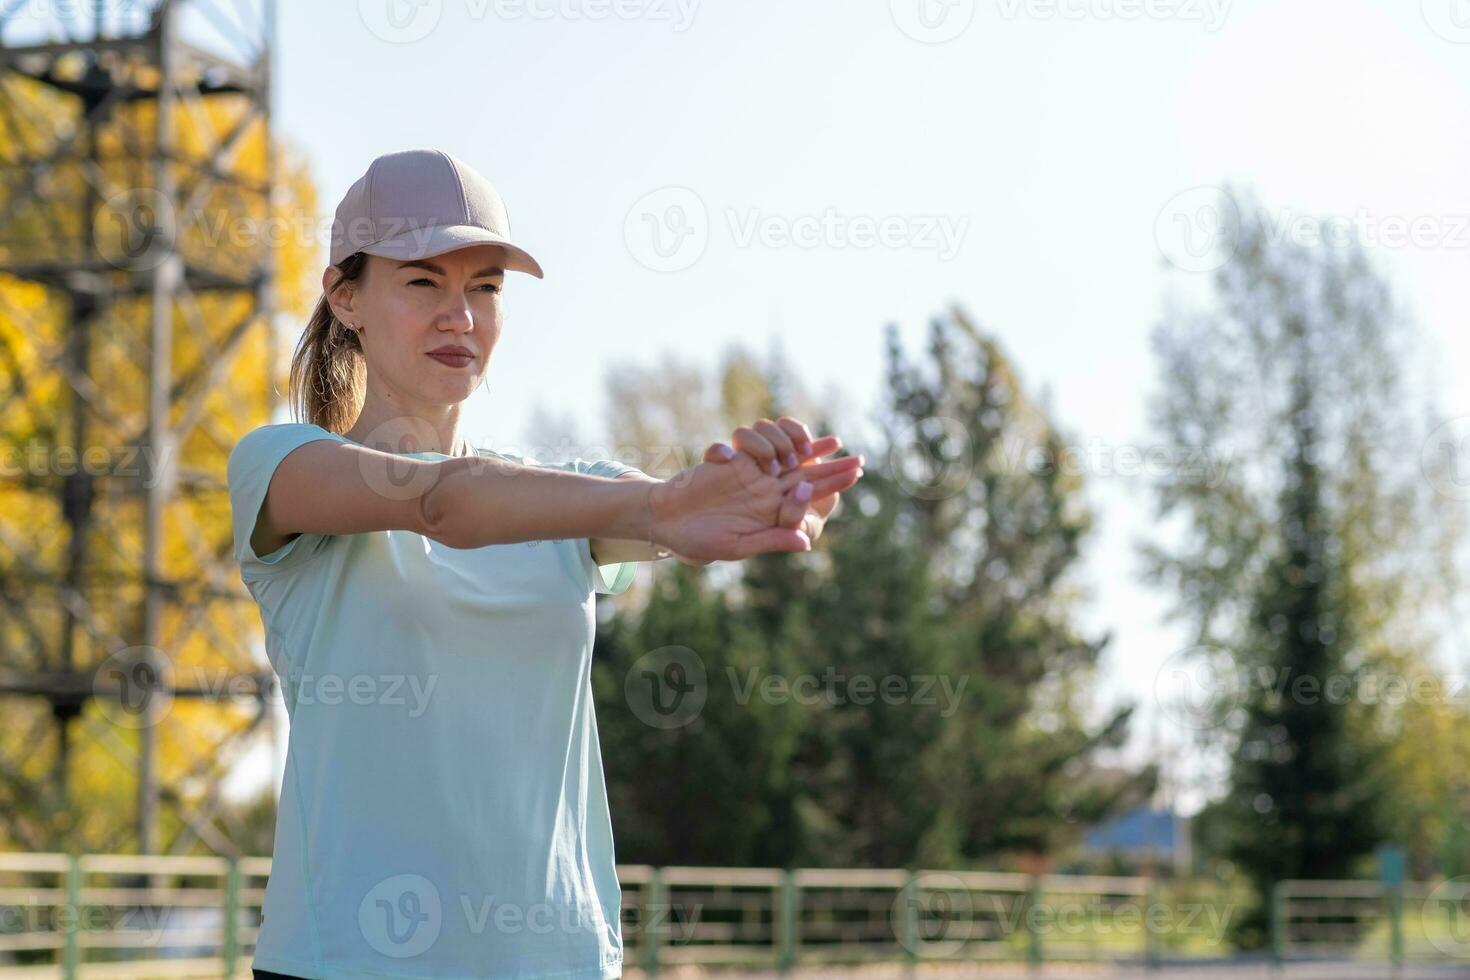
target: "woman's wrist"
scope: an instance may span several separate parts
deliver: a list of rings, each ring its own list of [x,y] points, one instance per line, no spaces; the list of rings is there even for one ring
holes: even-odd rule
[[[648,529],[646,539],[655,560],[672,556],[672,551],[666,547],[663,539],[664,527],[664,520],[667,508],[668,480],[650,481],[647,494]]]

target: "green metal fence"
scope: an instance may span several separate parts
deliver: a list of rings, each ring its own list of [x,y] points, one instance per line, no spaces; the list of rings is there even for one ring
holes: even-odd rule
[[[781,969],[818,964],[939,961],[1089,961],[1140,963],[1228,957],[1230,925],[1246,906],[1246,895],[1211,882],[1124,877],[1008,874],[976,871],[734,868],[619,866],[626,967],[651,973],[683,964]],[[197,857],[0,853],[0,977],[249,977],[270,860]],[[1282,960],[1328,956],[1383,961],[1469,958],[1470,885],[1457,879],[1446,883],[1351,881],[1282,882],[1270,897],[1273,949]]]
[[[1421,882],[1288,880],[1276,884],[1271,899],[1271,930],[1273,953],[1278,960],[1299,960],[1323,958],[1376,959],[1396,964],[1414,961],[1470,961],[1470,879],[1458,878],[1438,883]]]
[[[261,858],[229,859],[208,857],[38,854],[0,852],[0,977],[78,977],[99,978],[248,976],[270,860]]]

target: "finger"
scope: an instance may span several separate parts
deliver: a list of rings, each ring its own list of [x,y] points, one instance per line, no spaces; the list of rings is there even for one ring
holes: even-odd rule
[[[837,435],[828,435],[811,441],[807,460],[814,460],[833,453],[842,447],[842,440]]]
[[[789,490],[802,480],[812,482],[842,473],[861,470],[865,457],[859,456],[840,457],[829,461],[807,463],[794,470],[782,474],[780,478],[782,492]]]
[[[724,442],[714,442],[706,449],[702,460],[703,462],[720,463],[728,462],[734,459],[738,452],[735,448]]]
[[[781,527],[773,527],[742,537],[739,546],[742,559],[769,552],[795,552],[808,551],[812,548],[810,540],[802,531]]]
[[[835,511],[840,499],[840,492],[836,491],[818,496],[815,491],[809,505],[810,512],[825,520]]]
[[[732,438],[734,448],[753,457],[761,470],[772,475],[779,475],[780,464],[776,457],[776,448],[765,436],[748,426],[741,426],[736,429]]]
[[[799,527],[807,532],[813,543],[820,536],[825,526],[838,511],[841,501],[840,493],[834,492],[823,497],[816,497],[809,503],[807,518]]]
[[[854,470],[838,474],[821,481],[814,491],[813,498],[826,497],[830,494],[838,494],[853,487],[864,476],[864,470],[859,468]]]
[[[810,431],[806,425],[793,417],[788,415],[783,415],[776,421],[790,437],[799,460],[810,457],[810,447],[813,440]]]
[[[831,435],[807,442],[805,451],[798,445],[799,465],[804,466],[818,460],[839,450],[843,444],[839,436]],[[764,463],[763,468],[769,473],[769,463]]]
[[[807,504],[811,506],[829,500],[836,494],[848,489],[856,483],[861,471],[854,470],[811,481],[813,488],[811,497]],[[793,496],[795,492],[794,488],[785,491],[783,498]]]
[[[808,513],[812,484],[807,482],[805,496],[802,492],[802,485],[798,484],[797,488],[782,496],[776,523],[780,526],[796,529],[800,527],[802,522]]]
[[[797,455],[791,434],[783,427],[770,419],[762,418],[755,423],[755,429],[772,444],[783,469],[793,469],[798,466],[800,461]]]

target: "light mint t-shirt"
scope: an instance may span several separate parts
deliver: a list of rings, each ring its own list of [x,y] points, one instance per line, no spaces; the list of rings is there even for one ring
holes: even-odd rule
[[[586,537],[455,549],[404,529],[344,535],[300,534],[269,555],[255,556],[249,542],[274,469],[293,449],[314,440],[352,441],[313,424],[288,423],[262,426],[239,440],[227,463],[236,556],[244,583],[260,607],[268,658],[281,680],[290,724],[286,766],[254,968],[309,978],[610,978],[622,976],[621,896],[589,677],[595,622],[594,593],[617,594],[629,587],[635,564],[595,565]],[[481,448],[480,455],[612,478],[634,469],[610,459],[550,464]],[[449,458],[441,453],[411,453],[420,458]]]

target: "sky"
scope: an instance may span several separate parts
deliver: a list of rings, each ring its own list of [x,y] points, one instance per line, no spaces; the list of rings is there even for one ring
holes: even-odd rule
[[[365,0],[279,4],[274,116],[279,136],[307,161],[327,214],[377,154],[427,145],[451,152],[491,179],[507,203],[514,237],[541,261],[546,279],[509,275],[506,330],[492,358],[488,386],[467,407],[467,434],[484,446],[516,446],[537,407],[572,420],[586,441],[604,439],[609,412],[601,380],[612,364],[650,364],[667,353],[711,368],[729,343],[783,351],[809,391],[849,403],[855,432],[838,432],[857,452],[882,386],[884,328],[897,324],[910,351],[921,351],[928,319],[957,303],[1001,339],[1031,393],[1047,392],[1056,421],[1080,444],[1148,448],[1145,399],[1160,383],[1148,340],[1170,290],[1199,288],[1211,261],[1190,236],[1209,233],[1202,205],[1223,182],[1250,187],[1273,216],[1358,215],[1360,232],[1424,335],[1424,360],[1438,372],[1430,391],[1446,416],[1470,415],[1470,391],[1454,383],[1470,352],[1466,266],[1470,248],[1470,2],[1450,0],[882,0],[791,4],[765,0]],[[1153,527],[1144,483],[1100,470],[1087,477],[1098,524],[1080,577],[1093,593],[1083,622],[1115,634],[1100,675],[1100,707],[1133,699],[1142,712],[1130,750],[1137,759],[1189,736],[1158,709],[1154,691],[1161,666],[1185,644],[1180,628],[1164,621],[1167,597],[1139,584],[1135,540]],[[1395,220],[1421,229],[1408,244],[1392,238]]]

